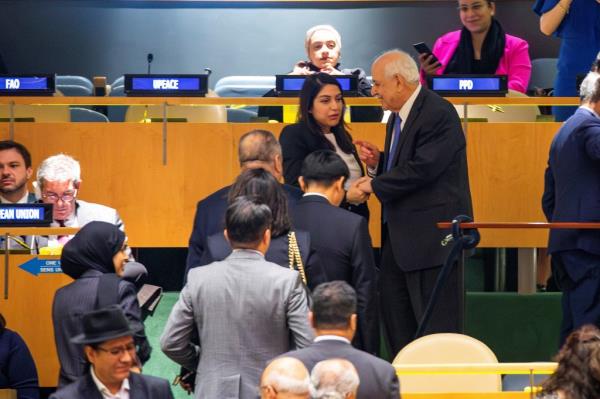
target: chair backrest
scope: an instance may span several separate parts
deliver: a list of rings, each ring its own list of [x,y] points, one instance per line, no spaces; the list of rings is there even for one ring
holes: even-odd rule
[[[124,76],[120,76],[112,82],[111,87],[124,86]]]
[[[56,85],[56,89],[65,96],[93,96],[93,91],[86,86],[69,84]]]
[[[17,399],[17,391],[13,389],[0,389],[0,399]]]
[[[56,86],[67,85],[76,85],[86,87],[92,93],[94,88],[92,82],[87,78],[82,76],[72,75],[56,75]]]
[[[246,109],[234,108],[227,108],[227,122],[240,123],[247,123],[253,121],[253,119],[257,117],[257,113]]]
[[[167,109],[167,118],[178,119],[182,119],[188,122],[211,122],[215,123],[227,121],[227,115],[225,107],[221,106],[169,106]],[[140,122],[144,119],[159,119],[163,118],[163,110],[162,106],[130,106],[127,111],[125,117],[125,122]]]
[[[128,107],[119,105],[115,106],[112,105],[107,107],[107,113],[108,119],[112,122],[125,122],[125,115]],[[110,97],[121,97],[125,96],[124,87],[123,85],[117,85],[111,87],[109,94]]]
[[[532,68],[530,82],[529,81],[528,92],[537,89],[535,88],[544,89],[553,88],[555,79],[557,72],[557,58],[540,58],[532,60]]]
[[[394,366],[405,364],[431,364],[464,363],[499,363],[493,352],[482,342],[466,335],[450,333],[440,333],[425,336],[413,341],[401,350],[393,361]],[[501,375],[465,375],[450,374],[446,375],[400,375],[401,393],[428,392],[496,392],[501,391]]]
[[[228,76],[220,79],[215,85],[215,93],[221,97],[261,97],[270,90],[275,88],[275,76]]]
[[[70,110],[71,122],[109,122],[107,116],[99,112],[85,108],[73,107]]]
[[[44,105],[40,106],[26,105],[15,105],[13,109],[13,115],[15,119],[29,119],[33,118],[33,122],[69,122],[70,120],[69,106],[59,105]],[[10,118],[10,110],[8,105],[0,105],[0,117],[2,120]]]

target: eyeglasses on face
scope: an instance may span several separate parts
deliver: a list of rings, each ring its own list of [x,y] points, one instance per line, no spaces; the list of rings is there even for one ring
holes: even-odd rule
[[[99,346],[96,349],[110,354],[111,356],[118,357],[122,356],[126,350],[130,355],[135,355],[136,348],[135,343],[131,343],[124,346],[120,346],[111,348],[103,348]]]
[[[63,194],[59,196],[58,194],[51,192],[46,192],[42,193],[42,197],[46,200],[52,203],[58,202],[59,199],[64,202],[68,202],[73,201],[76,196],[77,192],[78,191],[75,190],[71,191],[67,191],[63,193]]]

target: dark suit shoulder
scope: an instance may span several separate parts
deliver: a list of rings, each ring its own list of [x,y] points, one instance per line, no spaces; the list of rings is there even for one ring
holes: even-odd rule
[[[310,215],[317,215],[326,220],[336,220],[336,224],[342,224],[346,226],[351,226],[357,228],[362,222],[367,220],[365,218],[357,214],[331,204],[323,198],[315,196],[304,196],[297,204],[293,211],[292,209],[294,223],[297,224],[301,229],[303,217]]]
[[[218,202],[219,203],[223,201],[227,201],[227,197],[230,190],[232,186],[226,186],[209,195],[203,199],[198,202],[198,208],[201,206],[209,206],[214,203]]]
[[[303,194],[302,190],[294,186],[287,184],[283,184],[282,186],[288,196],[288,200],[295,200],[295,203],[296,202],[302,198]]]
[[[131,373],[129,379],[132,392],[137,389],[145,390],[150,395],[149,398],[155,399],[169,399],[173,397],[170,387],[169,381],[163,378],[143,374]]]

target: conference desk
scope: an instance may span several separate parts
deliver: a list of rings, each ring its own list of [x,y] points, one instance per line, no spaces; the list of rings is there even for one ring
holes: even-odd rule
[[[187,247],[197,201],[234,180],[239,171],[237,159],[237,142],[242,134],[252,129],[267,129],[278,135],[285,124],[255,123],[177,123],[165,121],[161,123],[0,123],[0,139],[12,138],[26,145],[32,153],[34,168],[47,156],[61,152],[73,155],[82,163],[82,182],[79,198],[108,205],[118,209],[125,223],[131,246],[137,247]],[[469,122],[464,127],[466,132],[470,183],[476,221],[527,222],[544,221],[540,203],[543,186],[543,174],[547,159],[549,145],[560,124],[552,122]],[[296,105],[297,98],[189,98],[63,97],[2,97],[0,104],[58,107],[70,105],[159,105],[168,108],[174,106],[193,106]],[[483,230],[480,247],[510,247],[533,248],[546,246],[547,231],[487,231]],[[579,102],[577,98],[449,98],[451,102],[468,110],[470,106],[491,104],[503,106],[574,105]],[[380,123],[351,123],[349,127],[354,139],[370,140],[383,148],[386,127]],[[375,247],[380,245],[380,205],[374,197],[368,202],[372,214],[370,229]],[[348,105],[377,105],[378,101],[372,98],[346,98]]]
[[[73,280],[61,272],[59,256],[39,256],[24,254],[8,254],[4,253],[0,255],[3,260],[0,270],[0,311],[6,319],[8,328],[18,332],[25,341],[35,361],[41,386],[56,386],[58,377],[58,363],[54,340],[54,335],[51,310],[54,294],[56,290]],[[58,235],[75,234],[78,229],[74,228],[9,228],[1,227],[0,235],[10,234],[18,236],[43,235]]]

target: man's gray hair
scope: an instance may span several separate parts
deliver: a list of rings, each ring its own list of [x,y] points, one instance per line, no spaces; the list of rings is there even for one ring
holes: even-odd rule
[[[281,147],[277,139],[272,132],[265,130],[257,129],[248,132],[241,136],[238,148],[238,158],[241,166],[244,166],[245,163],[257,161],[269,163],[273,161],[276,156],[282,154]]]
[[[385,64],[384,71],[387,80],[397,74],[401,75],[409,84],[419,84],[420,78],[419,69],[415,61],[407,52],[397,49],[393,49],[383,53],[375,59],[374,64],[380,61],[384,58],[392,58]]]
[[[266,376],[262,382],[263,385],[269,385],[276,389],[279,392],[283,392],[298,395],[308,394],[309,390],[310,380],[308,376],[302,379],[297,379],[285,374],[281,370],[275,369]]]
[[[309,53],[310,45],[312,37],[317,31],[323,30],[328,31],[334,34],[337,45],[340,51],[342,47],[341,36],[337,30],[333,26],[326,24],[322,25],[317,25],[312,27],[307,30],[305,37],[305,46],[307,53]]]
[[[580,99],[582,103],[586,103],[591,101],[593,97],[598,98],[599,93],[597,93],[599,86],[597,83],[600,78],[600,73],[596,72],[589,72],[585,78],[582,82],[580,88]]]
[[[310,388],[311,398],[316,399],[344,399],[349,393],[356,393],[360,381],[356,370],[352,363],[344,359],[330,359],[319,362],[315,365],[310,376],[311,381]]]
[[[62,182],[71,181],[74,183],[80,182],[81,171],[79,162],[69,155],[63,154],[58,154],[45,159],[38,168],[36,178],[38,184],[41,189],[44,181],[53,181]]]

